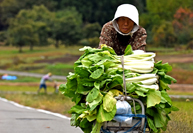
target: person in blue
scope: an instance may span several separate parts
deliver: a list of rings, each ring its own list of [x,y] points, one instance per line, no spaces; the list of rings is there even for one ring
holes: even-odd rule
[[[47,93],[47,88],[46,81],[48,80],[52,81],[51,77],[52,75],[53,74],[49,73],[45,75],[44,75],[41,79],[39,88],[37,92],[39,93],[42,87],[43,88],[44,88],[45,93]]]

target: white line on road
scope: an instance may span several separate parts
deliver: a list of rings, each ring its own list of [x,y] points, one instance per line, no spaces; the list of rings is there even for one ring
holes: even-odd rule
[[[36,111],[48,114],[56,116],[61,118],[70,120],[70,118],[66,116],[62,115],[58,113],[55,113],[41,109],[37,109],[30,107],[18,104],[18,103],[12,101],[6,100],[8,99],[2,98],[0,96],[0,100],[6,102],[10,103],[18,107],[27,109],[32,110],[36,110]]]

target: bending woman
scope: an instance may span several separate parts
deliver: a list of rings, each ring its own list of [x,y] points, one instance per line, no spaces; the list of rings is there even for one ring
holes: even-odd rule
[[[100,38],[99,49],[101,44],[105,44],[112,47],[118,55],[123,55],[126,47],[130,44],[131,45],[133,50],[137,50],[138,49],[146,51],[145,50],[147,34],[146,31],[143,27],[139,26],[139,14],[137,9],[135,6],[128,4],[123,4],[118,7],[115,13],[113,20],[104,24],[101,33],[99,40]]]

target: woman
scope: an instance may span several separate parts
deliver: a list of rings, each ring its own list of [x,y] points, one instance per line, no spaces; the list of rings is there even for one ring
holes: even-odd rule
[[[39,93],[42,87],[43,88],[44,88],[45,93],[47,93],[47,88],[46,81],[48,80],[52,81],[51,77],[52,75],[53,74],[49,73],[45,75],[44,75],[41,79],[38,91],[37,92]]]
[[[135,6],[128,4],[123,4],[118,7],[113,20],[109,22],[104,25],[101,32],[100,38],[99,49],[101,44],[105,44],[112,47],[118,55],[123,55],[126,47],[130,44],[131,45],[133,50],[137,50],[138,49],[146,51],[145,50],[147,34],[146,31],[143,27],[139,26],[139,16],[137,8]]]

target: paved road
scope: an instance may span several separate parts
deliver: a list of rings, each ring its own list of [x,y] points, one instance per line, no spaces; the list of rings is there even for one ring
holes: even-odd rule
[[[31,73],[27,72],[12,71],[5,70],[0,70],[0,74],[6,74],[4,73],[17,76],[21,76],[36,77],[40,78],[44,75],[46,74]],[[52,75],[52,79],[55,79],[66,80],[66,76]]]
[[[28,107],[26,107],[10,101],[5,100],[7,99],[0,98],[0,133],[84,133],[78,128],[77,128],[70,126],[70,122],[69,118],[62,115],[42,110],[38,110]]]

